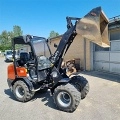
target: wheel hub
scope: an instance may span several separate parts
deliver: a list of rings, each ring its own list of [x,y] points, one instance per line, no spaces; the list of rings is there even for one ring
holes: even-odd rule
[[[63,107],[68,107],[71,103],[71,95],[70,97],[69,93],[65,92],[60,92],[57,97],[59,104]]]
[[[16,95],[20,98],[23,98],[25,93],[24,88],[23,90],[22,86],[18,85],[16,88],[15,93],[16,91]]]

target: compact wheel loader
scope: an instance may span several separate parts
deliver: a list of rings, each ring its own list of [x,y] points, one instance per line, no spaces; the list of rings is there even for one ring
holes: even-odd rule
[[[48,44],[48,40],[42,37],[33,36],[29,35],[24,36],[20,36],[13,38],[12,42],[13,50],[13,58],[14,60],[12,64],[9,64],[8,68],[8,78],[7,80],[8,84],[16,99],[21,102],[26,102],[30,100],[34,95],[36,91],[45,92],[49,89],[50,89],[52,96],[53,94],[54,101],[56,105],[60,110],[68,112],[72,112],[75,111],[78,106],[80,102],[80,100],[85,98],[89,90],[89,86],[88,82],[85,78],[81,76],[75,75],[74,76],[69,78],[66,74],[65,70],[63,70],[61,66],[63,59],[64,56],[72,43],[74,39],[77,35],[81,35],[82,37],[92,41],[93,42],[104,47],[109,46],[107,24],[108,26],[108,20],[107,18],[101,9],[101,7],[96,7],[98,8],[93,9],[86,15],[82,18],[79,18],[67,17],[67,30],[63,35],[57,48],[54,54],[51,54],[50,48]],[[22,45],[27,48],[27,52],[21,52],[19,58],[16,58],[15,55],[16,46],[20,46],[18,45]],[[74,25],[73,26],[72,20],[76,21]]]

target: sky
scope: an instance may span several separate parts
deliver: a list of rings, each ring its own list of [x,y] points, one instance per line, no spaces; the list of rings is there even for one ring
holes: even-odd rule
[[[62,34],[67,30],[66,25],[66,16],[76,17],[80,17],[81,18],[85,15],[92,9],[96,7],[101,6],[104,12],[108,18],[109,18],[120,15],[120,0],[0,0],[0,34],[1,34],[3,30],[11,31],[13,30],[13,26],[16,25],[20,26],[23,32],[23,34],[29,34],[39,36],[48,37],[50,33],[50,31],[55,30],[53,31],[60,33],[58,34]]]

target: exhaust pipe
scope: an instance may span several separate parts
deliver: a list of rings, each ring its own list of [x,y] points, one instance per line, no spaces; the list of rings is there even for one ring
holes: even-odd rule
[[[77,22],[76,29],[77,34],[81,35],[82,37],[87,39],[103,47],[109,47],[110,45],[110,43],[108,39],[108,23],[109,23],[108,19],[102,10],[101,7],[97,7],[97,8],[92,9],[90,12]]]

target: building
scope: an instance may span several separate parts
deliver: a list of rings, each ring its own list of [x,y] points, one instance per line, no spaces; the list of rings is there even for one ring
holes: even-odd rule
[[[110,44],[111,44],[110,48],[103,48],[85,39],[83,39],[79,36],[76,37],[70,47],[66,55],[65,56],[65,60],[69,60],[75,58],[80,58],[80,67],[81,67],[85,70],[89,70],[87,71],[94,70],[99,70],[116,73],[119,74],[120,72],[120,16],[117,16],[110,19],[108,30],[109,28],[109,34]],[[54,47],[54,43],[59,44],[59,42],[62,37],[62,35],[60,35],[60,36],[52,38],[51,39],[50,47],[53,53],[57,49]]]
[[[93,52],[94,50],[93,55],[93,69],[96,70],[108,71],[109,72],[120,74],[120,16],[116,16],[116,17],[111,18],[109,24],[109,28],[108,26],[109,31],[110,47],[110,48],[105,49],[100,47],[96,45],[94,45]]]

